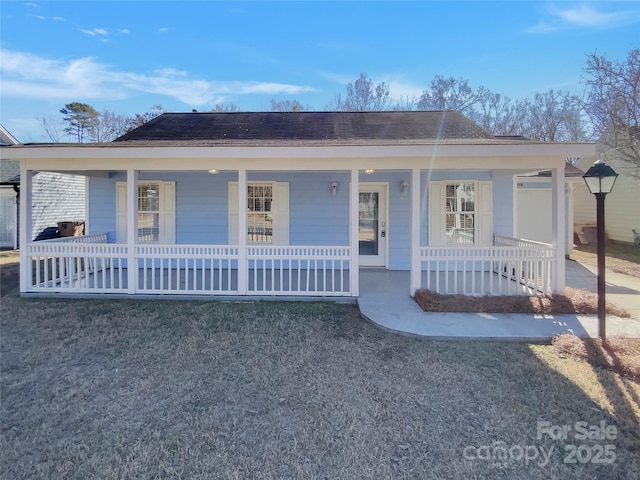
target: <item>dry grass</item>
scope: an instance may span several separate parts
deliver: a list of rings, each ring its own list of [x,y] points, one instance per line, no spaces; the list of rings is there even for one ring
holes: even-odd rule
[[[597,367],[611,370],[621,375],[636,380],[640,380],[640,338],[614,338],[605,340],[597,339],[584,339],[568,334],[556,336],[552,343],[559,354],[572,356],[584,360]]]
[[[0,462],[2,478],[67,479],[103,478],[178,479],[412,479],[416,478],[479,479],[619,479],[640,477],[639,384],[548,346],[511,342],[437,342],[388,334],[362,320],[354,306],[325,303],[155,301],[94,299],[90,300],[20,298],[17,293],[17,262],[0,258],[1,282]],[[615,425],[620,436],[607,442],[615,446],[616,460],[611,464],[564,464],[566,444],[600,445],[597,440],[556,440],[537,436],[538,421],[549,421],[552,425],[599,424]],[[554,449],[547,464],[513,455],[503,460],[464,456],[467,448],[499,446]]]
[[[423,310],[431,312],[459,312],[482,313],[526,313],[549,314],[597,314],[597,295],[585,290],[566,287],[566,295],[556,295],[537,297],[515,296],[470,296],[457,294],[453,295],[440,294],[426,290],[420,290],[416,292],[415,299]],[[606,308],[608,314],[620,317],[631,317],[627,311],[608,302]]]
[[[605,248],[606,256],[606,266],[607,270],[640,278],[640,246],[635,246],[608,241]],[[597,266],[596,244],[585,245],[575,246],[571,258],[583,264],[589,265],[593,267]]]

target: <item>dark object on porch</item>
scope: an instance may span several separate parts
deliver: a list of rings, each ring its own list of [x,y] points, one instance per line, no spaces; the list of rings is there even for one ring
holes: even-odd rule
[[[48,240],[60,237],[60,233],[58,227],[54,227],[53,226],[45,228],[42,232],[41,231],[35,239],[35,241]]]
[[[58,222],[58,229],[60,233],[60,237],[80,236],[84,234],[84,221],[69,221],[65,222]]]

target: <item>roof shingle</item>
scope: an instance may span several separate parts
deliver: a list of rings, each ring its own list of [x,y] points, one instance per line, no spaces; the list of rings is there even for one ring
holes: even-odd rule
[[[483,140],[495,139],[492,135],[456,111],[427,111],[391,112],[244,112],[222,113],[165,113],[136,129],[118,138],[115,142],[196,141],[224,142],[261,140],[296,141],[326,141],[333,142],[377,140],[401,141],[468,140],[472,139]]]

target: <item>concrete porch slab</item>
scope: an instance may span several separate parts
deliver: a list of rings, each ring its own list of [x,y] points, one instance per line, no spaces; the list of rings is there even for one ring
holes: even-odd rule
[[[376,269],[362,269],[360,273],[360,294],[358,305],[363,316],[384,329],[400,333],[438,339],[501,340],[540,342],[549,342],[554,336],[565,333],[570,333],[584,338],[597,337],[597,315],[556,315],[512,314],[430,313],[423,311],[409,295],[409,272],[391,271]],[[610,316],[607,319],[607,336],[640,337],[640,322],[633,319],[627,319]]]

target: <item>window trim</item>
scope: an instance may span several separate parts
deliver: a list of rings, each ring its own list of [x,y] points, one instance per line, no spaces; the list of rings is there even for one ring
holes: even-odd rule
[[[444,209],[443,215],[444,219],[444,244],[448,246],[459,245],[478,245],[478,217],[479,189],[478,180],[445,180],[442,184],[442,198]],[[455,215],[461,215],[467,213],[472,215],[473,219],[473,242],[459,242],[447,241],[447,215],[454,214],[454,222],[455,220]],[[473,198],[474,207],[473,211],[466,211],[459,209],[454,212],[447,211],[447,188],[451,185],[457,187],[464,184],[473,185],[474,200]]]
[[[428,196],[427,219],[428,226],[427,235],[429,246],[455,247],[474,246],[490,246],[493,242],[493,181],[467,178],[461,179],[434,180],[428,182]],[[474,223],[474,243],[446,243],[446,184],[462,184],[464,183],[473,183],[475,188]]]
[[[159,230],[158,241],[140,241],[137,234],[135,244],[148,245],[175,244],[176,206],[175,196],[176,190],[175,186],[177,182],[147,179],[137,181],[136,195],[138,192],[138,187],[142,185],[159,185],[159,190],[158,194],[159,202]],[[126,208],[127,182],[116,182],[116,237],[118,243],[127,243],[127,213]],[[149,212],[142,212],[136,208],[136,215]],[[136,197],[136,207],[138,206],[138,197]]]
[[[285,245],[289,245],[289,230],[290,216],[289,193],[290,186],[289,182],[283,182],[268,180],[252,180],[247,182],[247,186],[261,184],[272,184],[272,242],[247,242],[247,245],[256,246]],[[238,207],[239,183],[236,181],[228,181],[228,241],[230,245],[238,245],[239,241],[238,236],[239,211]],[[248,237],[248,230],[246,234]]]

